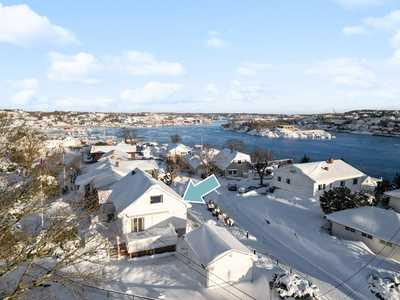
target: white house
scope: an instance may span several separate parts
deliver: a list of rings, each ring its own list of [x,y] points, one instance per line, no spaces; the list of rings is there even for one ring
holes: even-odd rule
[[[189,265],[202,275],[201,277],[197,276],[205,287],[218,286],[240,281],[251,281],[253,278],[253,262],[258,258],[254,254],[241,243],[223,227],[214,226],[206,223],[184,235],[177,247],[177,251],[182,254],[182,257],[188,261]]]
[[[350,240],[361,241],[374,253],[390,258],[400,262],[400,214],[393,211],[383,209],[375,207],[358,207],[360,208],[349,209],[333,213],[326,216],[326,218],[331,224],[331,235],[339,236]]]
[[[179,143],[180,144],[174,144],[166,150],[165,155],[168,159],[174,159],[175,157],[179,157],[188,154],[190,151],[190,149],[184,145]]]
[[[92,184],[92,188],[95,188],[99,190],[106,190],[113,184],[122,178],[134,169],[139,168],[145,172],[150,173],[154,170],[158,170],[158,166],[156,162],[151,160],[142,160],[124,161],[112,159],[106,159],[91,165],[85,168],[85,172],[77,177],[75,181],[75,185],[82,191],[84,190],[84,186],[90,183]]]
[[[121,161],[125,161],[130,159],[132,158],[131,154],[121,151],[117,149],[114,150],[114,149],[102,154],[100,158],[98,160],[99,162],[108,159],[116,159]]]
[[[396,189],[398,190],[394,190],[386,192],[384,194],[390,197],[389,202],[389,206],[393,208],[397,213],[400,213],[400,189]]]
[[[179,237],[186,233],[187,206],[179,195],[164,183],[153,178],[148,173],[136,168],[109,188],[112,191],[107,201],[108,204],[112,204],[113,208],[109,210],[108,214],[113,214],[122,220],[122,234],[128,253],[131,257],[168,251],[174,251]]]
[[[294,164],[279,168],[274,171],[274,177],[273,182],[275,187],[294,192],[303,194],[311,197],[320,196],[325,191],[337,187],[349,187],[353,192],[361,188],[362,177],[365,175],[358,170],[341,160],[336,160],[330,159],[327,161],[306,163],[300,164]]]
[[[80,140],[78,140],[71,136],[67,136],[63,141],[64,145],[64,147],[73,147],[81,145],[81,144]]]
[[[225,177],[247,177],[249,173],[252,169],[251,164],[251,159],[249,155],[244,153],[238,152],[233,152],[228,149],[223,149],[216,155],[213,157],[212,161],[217,167],[220,171]]]

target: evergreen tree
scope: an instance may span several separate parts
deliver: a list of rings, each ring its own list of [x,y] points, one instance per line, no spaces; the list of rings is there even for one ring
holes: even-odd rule
[[[395,189],[395,187],[393,183],[386,179],[384,179],[382,180],[377,182],[377,185],[374,190],[374,194],[377,199],[382,200],[383,200],[384,196],[384,194],[386,191],[390,191],[394,189]]]
[[[345,157],[346,156],[342,155],[341,160],[346,163],[348,163],[348,162]]]
[[[395,189],[400,189],[400,173],[396,173],[396,175],[393,181],[393,185]]]
[[[310,163],[311,161],[310,157],[308,157],[305,153],[302,159],[301,159],[299,163]]]

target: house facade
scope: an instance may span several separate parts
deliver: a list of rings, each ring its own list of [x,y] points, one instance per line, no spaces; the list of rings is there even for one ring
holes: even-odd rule
[[[400,189],[396,189],[398,190],[389,191],[384,193],[385,195],[390,197],[389,202],[389,206],[393,208],[397,213],[400,213]]]
[[[360,241],[364,243],[372,252],[395,260],[400,262],[400,233],[398,230],[400,227],[400,214],[393,211],[383,209],[375,207],[358,207],[360,208],[349,209],[333,213],[326,216],[326,219],[331,223],[331,235],[342,237],[349,240]]]
[[[327,161],[306,163],[300,164],[294,164],[279,168],[274,171],[273,183],[275,187],[294,192],[303,194],[312,197],[318,197],[324,193],[322,192],[338,187],[349,187],[353,192],[361,188],[362,178],[364,174],[358,170],[341,160],[336,160],[330,159]]]
[[[251,164],[251,159],[249,155],[239,152],[233,152],[228,149],[223,149],[211,160],[216,166],[221,174],[222,174],[227,178],[248,177],[249,173],[252,169]]]
[[[176,193],[169,187],[162,182],[157,180],[147,173],[137,168],[110,187],[111,193],[107,199],[107,203],[112,203],[113,207],[108,213],[118,217],[122,223],[121,231],[128,253],[131,257],[168,251],[174,251],[177,243],[177,238],[186,233],[187,205],[181,200],[181,196]]]

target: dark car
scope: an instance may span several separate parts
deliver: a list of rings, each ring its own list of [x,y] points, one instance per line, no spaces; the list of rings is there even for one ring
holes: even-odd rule
[[[228,186],[228,190],[231,191],[237,191],[237,184],[235,184],[229,183]]]

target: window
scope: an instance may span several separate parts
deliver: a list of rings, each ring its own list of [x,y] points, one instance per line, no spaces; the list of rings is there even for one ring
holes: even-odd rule
[[[241,159],[240,161],[239,159],[237,162],[238,165],[241,165],[242,163]]]
[[[333,184],[331,182],[330,184],[330,188],[332,188]]]
[[[393,244],[389,242],[388,242],[385,244],[391,247],[393,247]]]
[[[237,175],[237,170],[228,170],[228,175]]]
[[[326,184],[323,184],[323,190],[327,189],[326,188]]]
[[[345,230],[346,230],[350,231],[354,233],[355,231],[355,229],[345,226]]]
[[[362,232],[361,234],[362,236],[367,237],[367,234]]]
[[[159,196],[151,196],[150,199],[150,203],[152,204],[157,203],[161,203],[163,202],[163,198],[162,195],[157,195]]]
[[[322,185],[320,185],[322,184],[318,185],[318,190],[322,190]]]
[[[281,182],[281,177],[279,175],[277,178],[278,183],[279,182]]]
[[[374,238],[370,235],[367,235],[367,238],[372,239]]]
[[[348,230],[349,232],[350,228],[346,226],[345,226],[345,230]]]
[[[354,178],[356,179],[353,179],[353,185],[356,185],[358,182],[358,178]]]
[[[340,184],[341,187],[344,187],[345,185],[345,181],[341,181]]]
[[[144,229],[144,217],[140,218],[132,218],[131,221],[131,232],[136,232],[143,231]]]
[[[286,181],[287,184],[290,184],[290,179],[287,178]]]
[[[350,231],[354,233],[355,231],[355,229],[351,228],[350,227]]]
[[[384,240],[380,239],[380,243],[382,244],[386,244],[386,242]]]

